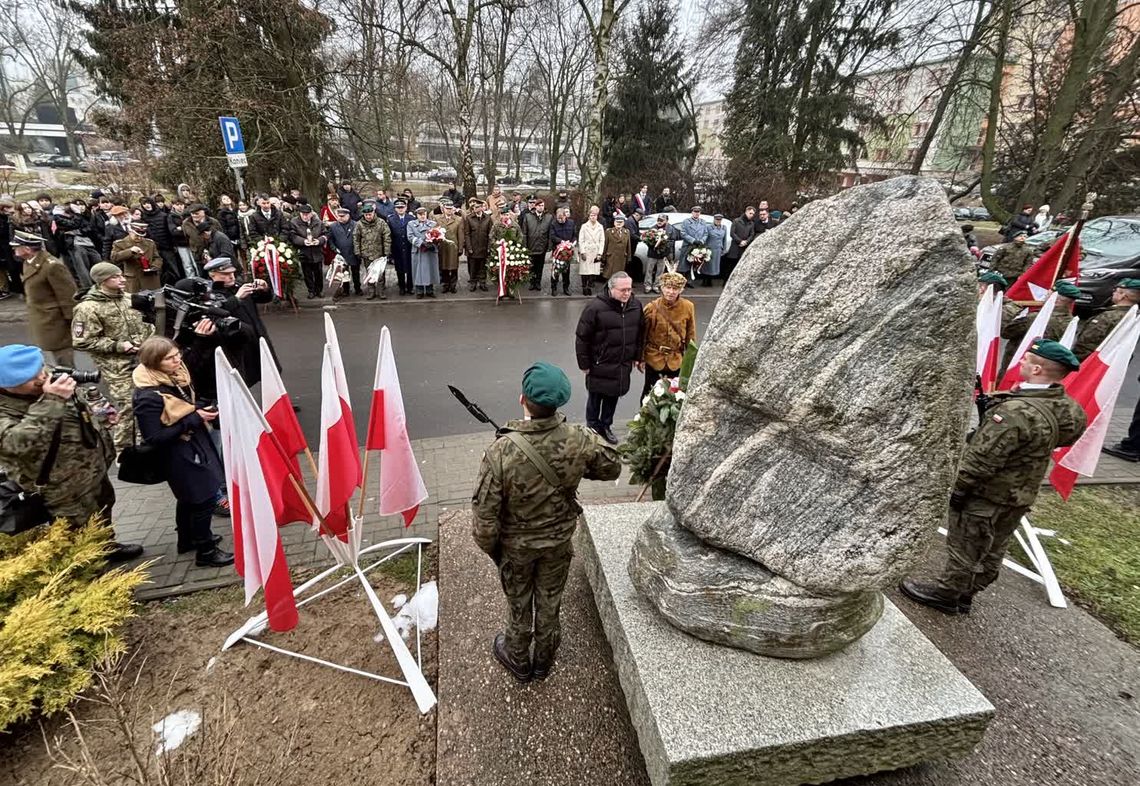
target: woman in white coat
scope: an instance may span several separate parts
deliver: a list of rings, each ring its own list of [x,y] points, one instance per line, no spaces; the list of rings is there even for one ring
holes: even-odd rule
[[[1039,208],[1034,220],[1037,226],[1037,232],[1043,232],[1049,228],[1053,221],[1053,218],[1050,212],[1050,206],[1047,204],[1042,204]]]
[[[581,278],[582,294],[586,296],[592,296],[591,286],[593,281],[601,272],[601,262],[605,247],[605,226],[599,222],[599,206],[591,206],[589,213],[589,219],[581,227],[579,232],[577,249],[579,256],[579,273]]]

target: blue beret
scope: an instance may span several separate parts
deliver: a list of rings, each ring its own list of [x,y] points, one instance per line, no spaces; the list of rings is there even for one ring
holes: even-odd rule
[[[569,401],[571,394],[571,386],[568,378],[561,368],[545,362],[537,362],[527,369],[523,376],[522,385],[523,394],[531,402],[544,406],[559,408]]]
[[[7,388],[17,387],[33,379],[40,373],[44,366],[44,357],[42,351],[37,347],[19,344],[14,344],[0,347],[0,387]]]

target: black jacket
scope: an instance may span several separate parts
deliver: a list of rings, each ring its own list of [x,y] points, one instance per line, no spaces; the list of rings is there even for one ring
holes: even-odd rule
[[[249,241],[252,247],[267,236],[285,240],[287,222],[283,217],[282,212],[275,207],[271,207],[270,217],[266,217],[260,208],[256,209],[250,217]]]
[[[724,257],[728,259],[739,259],[746,248],[752,241],[756,234],[755,222],[742,215],[732,222],[730,237],[730,246]],[[741,246],[741,242],[745,242],[746,246]]]
[[[228,297],[222,307],[241,320],[243,326],[242,335],[247,339],[225,350],[228,357],[249,388],[261,381],[260,347],[258,339],[265,338],[278,369],[281,365],[270,337],[259,312],[258,305],[271,302],[273,298],[272,290],[268,288],[260,290],[245,299],[236,298],[238,286],[224,287],[216,283],[213,290]]]
[[[643,329],[642,305],[633,295],[626,305],[613,299],[607,290],[589,302],[581,314],[576,330],[575,348],[579,370],[588,371],[586,386],[589,391],[611,396],[623,395],[629,390],[632,363],[640,359]]]
[[[193,388],[162,385],[156,388],[137,388],[133,394],[133,406],[140,436],[148,444],[157,447],[157,460],[163,462],[169,487],[177,500],[192,504],[201,504],[212,500],[225,480],[223,465],[208,432],[208,427],[195,411],[169,426],[163,425],[161,418],[164,410],[163,394],[173,395],[200,408],[204,403],[195,400]]]
[[[553,217],[545,213],[541,216],[530,210],[521,216],[520,223],[525,244],[530,254],[542,254],[551,249],[550,242],[550,233],[553,222]]]
[[[1012,242],[1014,238],[1019,232],[1023,231],[1029,234],[1035,233],[1037,228],[1033,215],[1027,215],[1023,213],[1019,213],[1012,217],[1007,225],[1004,229],[1004,236],[1007,242]]]
[[[172,247],[187,247],[189,242],[183,227],[187,214],[181,213],[176,213],[173,210],[166,214],[166,218],[168,234]]]
[[[236,211],[231,207],[221,207],[218,211],[217,218],[226,236],[234,243],[238,243],[241,239],[240,225]]]
[[[338,189],[338,198],[341,205],[344,209],[349,211],[351,218],[355,221],[360,219],[360,207],[362,200],[361,196],[356,190],[346,191]]]
[[[147,237],[151,239],[159,250],[173,250],[173,245],[167,219],[167,213],[161,209],[156,207],[148,208],[140,205],[143,220],[148,226]]]

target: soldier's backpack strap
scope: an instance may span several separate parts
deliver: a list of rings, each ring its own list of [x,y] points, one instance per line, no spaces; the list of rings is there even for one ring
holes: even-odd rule
[[[53,432],[49,446],[37,477],[35,481],[35,488],[39,491],[47,485],[52,470],[57,459],[62,439],[62,419],[56,426]]]
[[[564,485],[553,468],[521,433],[516,431],[509,431],[505,433],[508,439],[519,448],[539,471],[547,482],[560,491],[566,492],[569,488]]]

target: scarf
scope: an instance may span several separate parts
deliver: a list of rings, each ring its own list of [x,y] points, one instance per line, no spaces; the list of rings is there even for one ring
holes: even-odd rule
[[[139,389],[156,388],[163,385],[188,389],[190,401],[171,394],[159,392],[164,405],[161,421],[163,425],[170,426],[197,410],[193,402],[195,397],[188,370],[183,365],[172,375],[140,365],[132,371],[132,380]]]

